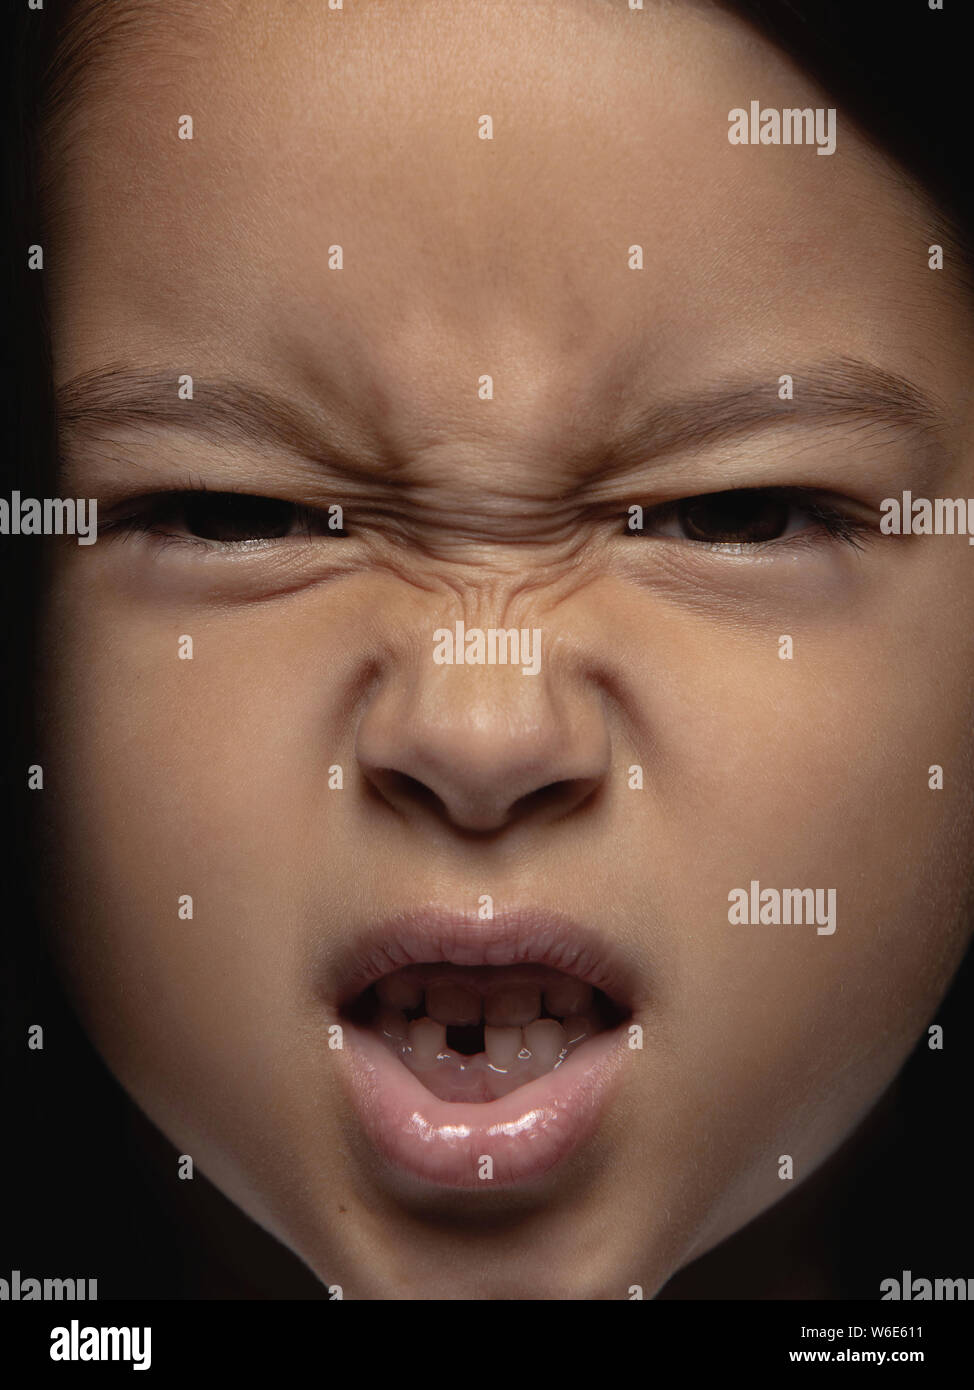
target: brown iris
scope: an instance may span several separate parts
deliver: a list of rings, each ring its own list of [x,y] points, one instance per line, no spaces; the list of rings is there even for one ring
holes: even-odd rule
[[[779,538],[787,528],[789,513],[793,505],[790,500],[762,490],[734,490],[683,499],[674,511],[688,539],[712,543],[755,543]]]
[[[296,509],[292,504],[280,500],[242,494],[201,491],[185,495],[181,500],[186,528],[196,537],[227,543],[240,542],[256,539],[278,538],[288,535],[294,522]]]

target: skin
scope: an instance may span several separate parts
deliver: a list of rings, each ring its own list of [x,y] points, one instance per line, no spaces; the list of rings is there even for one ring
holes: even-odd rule
[[[860,551],[816,532],[744,555],[624,529],[628,507],[742,486],[807,486],[831,493],[875,527],[883,497],[973,495],[969,312],[949,273],[927,268],[935,212],[841,116],[837,151],[729,145],[726,112],[758,95],[764,107],[834,105],[739,21],[702,6],[546,4],[417,4],[225,6],[205,21],[155,10],[110,46],[110,80],[93,83],[57,183],[72,227],[47,257],[57,384],[115,362],[252,382],[329,414],[331,436],[362,455],[355,477],[299,462],[279,448],[196,440],[183,431],[104,428],[69,442],[61,495],[98,496],[100,511],[192,481],[346,511],[347,540],[279,541],[237,557],[144,535],[57,546],[47,603],[41,678],[51,929],[64,975],[94,1043],[141,1110],[222,1192],[348,1298],[624,1298],[635,1283],[647,1296],[820,1170],[884,1095],[940,1001],[968,942],[972,738],[971,553],[964,537],[865,537]],[[362,1145],[338,1089],[319,982],[354,922],[430,901],[473,910],[482,891],[502,905],[546,905],[598,926],[625,951],[644,981],[632,1009],[646,1030],[594,1145],[549,1176],[542,1192],[421,1198],[383,1180]],[[923,437],[891,424],[781,425],[607,470],[619,426],[650,401],[743,372],[777,394],[780,374],[839,353],[909,377],[944,405],[936,431]],[[542,628],[542,673],[433,664],[433,630],[464,623]],[[838,927],[730,925],[727,893],[757,878],[763,886],[835,888]],[[181,113],[193,113],[194,141],[175,138]],[[193,921],[177,918],[178,895],[194,896]],[[494,141],[476,138],[481,113],[493,116]],[[794,637],[794,660],[778,659],[779,635]],[[327,789],[332,764],[344,766],[344,790]],[[326,264],[333,243],[345,248],[341,273]],[[193,661],[176,657],[181,635],[193,636]]]

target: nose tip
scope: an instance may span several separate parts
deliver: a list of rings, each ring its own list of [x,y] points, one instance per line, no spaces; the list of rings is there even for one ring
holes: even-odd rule
[[[384,802],[409,819],[434,818],[466,833],[491,834],[523,822],[545,823],[570,815],[595,793],[604,780],[609,761],[608,736],[598,703],[579,692],[574,699],[552,699],[551,690],[527,678],[489,700],[482,694],[475,705],[457,697],[456,687],[446,688],[453,676],[441,682],[435,698],[410,699],[390,686],[376,695],[359,727],[357,754],[362,773]]]

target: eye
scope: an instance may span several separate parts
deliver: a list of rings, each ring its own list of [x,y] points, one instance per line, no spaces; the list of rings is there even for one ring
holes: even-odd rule
[[[225,543],[236,543],[257,539],[281,538],[290,534],[295,520],[295,507],[282,500],[234,493],[200,492],[184,497],[179,504],[187,531],[195,537]]]
[[[238,545],[269,540],[315,535],[344,536],[345,532],[326,511],[301,506],[281,499],[241,493],[212,491],[199,488],[160,494],[146,498],[125,514],[108,518],[102,531],[144,532],[171,539],[223,545]]]
[[[761,545],[817,531],[853,544],[870,528],[861,520],[822,500],[820,494],[804,489],[754,488],[730,490],[690,497],[647,510],[643,519],[642,534],[676,538],[701,544],[739,546]]]

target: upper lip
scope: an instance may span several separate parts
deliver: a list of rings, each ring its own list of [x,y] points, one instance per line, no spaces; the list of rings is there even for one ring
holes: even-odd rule
[[[629,1007],[642,992],[639,968],[601,931],[591,926],[584,926],[557,911],[525,907],[500,910],[489,920],[481,920],[476,911],[457,911],[446,906],[432,905],[397,912],[387,918],[355,929],[332,965],[329,991],[338,1008],[343,1008],[378,979],[406,965],[442,961],[463,966],[502,966],[531,962],[560,970],[604,992],[615,1004]]]

